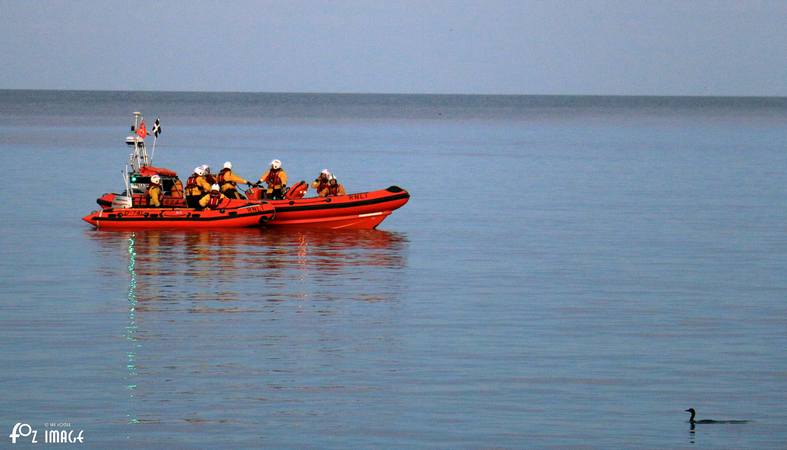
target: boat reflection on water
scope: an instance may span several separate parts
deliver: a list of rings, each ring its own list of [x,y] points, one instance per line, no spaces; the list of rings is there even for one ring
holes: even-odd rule
[[[127,293],[128,307],[128,321],[126,329],[125,337],[128,343],[127,355],[127,361],[126,388],[129,392],[130,405],[126,408],[127,412],[126,419],[129,423],[138,423],[139,421],[133,406],[136,392],[137,368],[136,360],[138,351],[140,347],[136,334],[138,329],[136,315],[137,302],[136,295],[136,237],[134,233],[131,233],[127,240],[128,264],[127,268],[129,275],[129,285]]]
[[[125,368],[122,383],[127,390],[124,423],[136,425],[126,429],[129,443],[148,437],[137,425],[155,423],[178,431],[183,423],[222,427],[273,412],[288,415],[304,414],[301,395],[355,389],[336,380],[351,379],[355,369],[347,364],[358,351],[386,355],[401,345],[398,322],[403,299],[408,291],[406,280],[408,240],[405,235],[375,230],[278,232],[269,230],[101,232],[87,231],[97,269],[97,277],[109,309],[123,311],[122,330],[125,339],[119,348]],[[319,400],[305,414],[323,414]],[[322,372],[326,377],[323,385],[307,375]],[[219,406],[232,403],[232,413]]]
[[[371,301],[391,300],[399,294],[402,271],[406,266],[407,237],[403,234],[376,230],[298,230],[242,229],[193,231],[173,230],[148,230],[132,232],[88,232],[89,237],[99,245],[99,253],[120,255],[119,248],[127,251],[129,239],[134,240],[137,307],[138,312],[153,308],[185,307],[200,309],[207,306],[203,302],[220,302],[215,308],[229,308],[254,309],[254,301],[264,300],[271,302],[308,299],[327,300],[338,298]]]

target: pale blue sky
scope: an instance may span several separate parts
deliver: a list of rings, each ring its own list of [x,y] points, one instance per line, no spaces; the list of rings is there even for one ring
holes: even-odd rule
[[[787,1],[495,1],[218,1],[0,1],[0,40],[3,50],[0,88],[289,92],[678,95],[746,95],[787,96]]]

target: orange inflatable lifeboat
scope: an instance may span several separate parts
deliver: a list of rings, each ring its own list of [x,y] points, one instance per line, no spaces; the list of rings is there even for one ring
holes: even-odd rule
[[[276,214],[264,224],[270,226],[292,226],[316,228],[374,229],[395,210],[409,202],[410,193],[397,186],[375,191],[349,194],[340,196],[299,198],[303,193],[298,191],[293,197],[280,200],[266,200],[267,204],[274,208]],[[114,201],[119,198],[118,194],[108,193],[97,199],[97,203],[106,210],[111,209]],[[164,207],[186,208],[182,198],[172,198],[164,196]],[[246,192],[249,197],[248,202],[260,203],[264,189],[252,188]],[[133,194],[133,204],[144,208],[147,204],[143,194]]]
[[[187,208],[181,191],[182,185],[175,172],[169,169],[152,166],[144,141],[146,134],[141,113],[135,111],[131,129],[134,134],[126,138],[126,143],[132,148],[124,178],[126,190],[121,194],[106,193],[96,200],[102,210],[92,212],[82,219],[98,228],[190,228],[268,226],[279,226],[325,228],[374,229],[394,211],[408,202],[411,194],[396,185],[386,189],[337,196],[304,198],[309,186],[305,181],[298,182],[287,191],[282,200],[264,200],[262,188],[254,187],[246,191],[249,200],[226,200],[229,204],[217,210],[198,210]],[[162,208],[150,208],[145,193],[154,174],[161,178],[162,196]]]

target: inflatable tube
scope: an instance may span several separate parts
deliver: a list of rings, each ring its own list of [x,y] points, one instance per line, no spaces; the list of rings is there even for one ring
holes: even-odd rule
[[[323,228],[346,228],[369,229],[377,227],[386,217],[409,201],[410,195],[407,191],[397,186],[392,186],[386,189],[329,197],[310,197],[306,198],[260,201],[264,189],[252,188],[246,191],[249,200],[232,200],[232,207],[237,207],[238,203],[245,204],[250,201],[256,204],[270,205],[275,211],[275,215],[266,222],[266,226],[289,226]],[[183,199],[164,196],[163,206],[187,209]],[[106,210],[111,208],[112,201],[118,194],[105,194],[96,201]],[[145,201],[142,195],[134,194],[134,209]]]
[[[214,210],[198,210],[187,208],[150,208],[106,209],[92,212],[84,217],[84,221],[99,229],[120,229],[124,230],[135,229],[166,228],[186,228],[190,229],[256,227],[272,219],[275,213],[274,208],[267,203],[253,204],[247,204],[241,207],[227,207]],[[231,206],[231,200],[226,205]]]

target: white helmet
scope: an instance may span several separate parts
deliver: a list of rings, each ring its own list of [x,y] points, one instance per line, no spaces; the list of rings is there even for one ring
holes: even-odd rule
[[[199,176],[203,176],[205,175],[205,171],[203,167],[201,166],[199,166],[194,169],[194,173],[195,173]]]
[[[220,190],[220,186],[217,184],[213,184],[211,187],[211,191],[218,191]]]
[[[323,169],[321,172],[321,174],[327,176],[325,177],[330,178],[332,176],[331,172],[327,169]]]
[[[205,173],[209,173],[210,171],[210,167],[208,166],[210,165],[204,164],[200,166],[205,172]]]
[[[150,177],[150,181],[155,184],[160,184],[161,179],[159,175],[157,174],[155,174]]]
[[[281,167],[281,161],[277,159],[275,159],[271,161],[271,168],[276,169],[280,169]]]
[[[232,163],[230,161],[226,161],[223,166],[226,169],[232,169]]]

